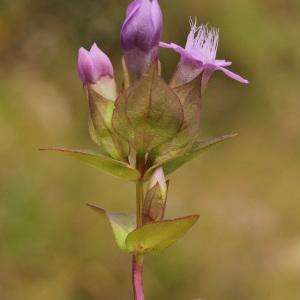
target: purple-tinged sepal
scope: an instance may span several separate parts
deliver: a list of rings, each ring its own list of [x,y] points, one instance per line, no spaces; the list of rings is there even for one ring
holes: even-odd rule
[[[150,179],[147,193],[146,193],[144,206],[143,209],[143,223],[145,224],[159,221],[163,219],[165,211],[167,198],[168,186],[168,182],[165,177],[164,172],[162,167],[160,165],[153,173]]]
[[[184,116],[182,105],[179,98],[176,94],[164,81],[159,75],[158,65],[154,62],[149,71],[144,73],[140,80],[136,81],[130,88],[121,93],[115,103],[115,108],[112,122],[113,128],[117,134],[128,142],[133,150],[140,156],[145,156],[154,149],[175,137],[181,128]]]
[[[191,29],[186,42],[185,48],[182,47],[173,43],[170,44],[161,42],[159,46],[172,49],[181,55],[176,71],[172,79],[171,86],[177,86],[189,82],[202,73],[202,93],[203,93],[214,71],[220,70],[226,75],[231,78],[244,84],[248,83],[249,81],[225,68],[232,64],[231,62],[216,59],[219,38],[219,34],[218,30],[214,28],[210,28],[206,25],[197,26],[196,23],[191,21]]]
[[[154,172],[151,178],[149,183],[149,187],[150,189],[156,185],[157,183],[158,185],[163,199],[166,199],[167,195],[167,182],[165,177],[164,172],[162,167],[158,167]]]
[[[121,44],[123,49],[124,57],[131,80],[135,80],[141,77],[144,72],[148,70],[153,61],[157,58],[159,45],[162,29],[162,13],[159,4],[157,0],[135,0],[129,4],[126,14],[126,18],[123,24],[121,32]]]

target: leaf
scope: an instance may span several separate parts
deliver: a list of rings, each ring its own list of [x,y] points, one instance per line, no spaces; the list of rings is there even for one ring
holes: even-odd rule
[[[158,158],[154,165],[145,173],[145,178],[149,178],[153,171],[159,166],[163,166],[164,171],[165,175],[167,175],[173,172],[184,164],[196,157],[211,147],[220,143],[226,140],[237,136],[237,134],[229,134],[220,137],[214,138],[210,140],[206,141],[195,142],[191,149],[185,151],[177,154],[178,155],[173,156]]]
[[[183,121],[183,109],[178,97],[166,83],[158,76],[155,64],[151,67],[149,72],[144,74],[142,78],[134,84],[122,94],[120,95],[115,104],[115,111],[114,109],[112,124],[116,132],[122,137],[139,153],[143,154],[171,139],[175,136],[180,129]]]
[[[105,216],[108,220],[111,226],[114,236],[115,240],[117,244],[120,249],[126,251],[126,246],[125,242],[128,235],[131,232],[136,228],[136,218],[134,214],[127,213],[111,212],[107,211],[104,209],[97,206],[91,204],[87,204],[88,206],[102,216]]]
[[[118,140],[118,136],[113,133],[111,122],[114,109],[114,102],[106,98],[99,93],[96,89],[102,87],[103,90],[107,84],[111,85],[111,82],[101,82],[97,85],[87,85],[87,93],[89,105],[89,111],[90,115],[89,126],[90,135],[94,142],[95,142],[107,153],[113,158],[120,160],[128,154],[128,146],[124,145]],[[114,83],[114,79],[110,81]],[[109,89],[115,89],[114,87]]]
[[[124,178],[133,181],[137,181],[140,177],[140,173],[134,168],[128,164],[124,162],[116,160],[102,154],[89,151],[76,150],[72,149],[60,148],[43,148],[42,150],[46,150],[64,154],[65,155],[73,157],[85,162],[90,165],[108,174],[112,175],[116,177]]]
[[[135,230],[128,234],[126,241],[126,246],[129,251],[138,253],[142,254],[152,252],[158,252],[163,250],[168,247],[183,236],[191,227],[195,224],[199,217],[198,215],[192,215],[186,217],[152,223],[147,224]]]

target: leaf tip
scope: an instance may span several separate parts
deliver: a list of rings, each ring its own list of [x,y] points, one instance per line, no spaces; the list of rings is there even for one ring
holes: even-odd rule
[[[101,214],[106,213],[105,209],[104,209],[93,204],[87,203],[86,204],[88,207],[96,212]]]

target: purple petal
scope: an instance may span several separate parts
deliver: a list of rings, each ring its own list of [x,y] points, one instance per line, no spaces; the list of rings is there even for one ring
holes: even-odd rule
[[[221,67],[217,68],[222,71],[229,77],[244,84],[248,84],[249,82],[249,81],[234,73],[225,68]]]
[[[202,64],[202,61],[201,61],[191,53],[187,50],[176,44],[172,43],[168,44],[169,43],[160,42],[159,45],[160,47],[172,49],[173,50],[181,55],[182,59],[189,59]]]
[[[218,66],[223,67],[225,67],[229,66],[233,63],[225,60],[215,60],[215,64]]]
[[[153,0],[152,3],[151,8],[152,18],[156,33],[155,40],[153,41],[156,45],[157,44],[159,43],[163,25],[163,17],[161,9],[157,0]]]
[[[203,92],[206,87],[208,82],[212,75],[214,71],[219,70],[220,70],[226,74],[227,76],[244,84],[247,84],[248,82],[249,81],[236,74],[223,67],[221,67],[217,64],[205,64],[203,67],[204,71],[202,80]],[[227,63],[224,60],[223,64]]]
[[[135,0],[129,4],[126,11],[126,17],[129,17],[130,15],[131,14],[138,8],[141,3],[142,0]]]
[[[126,20],[122,28],[121,35],[121,40],[123,49],[130,50],[134,48],[138,48],[144,51],[149,51],[153,47],[152,40],[155,33],[155,29],[152,18],[151,9],[151,3],[149,0],[145,0],[141,2],[138,8],[134,10]]]
[[[171,44],[163,42],[161,42],[160,41],[159,46],[165,48],[169,48],[173,49],[173,45],[174,45],[176,44]]]
[[[107,75],[111,77],[113,77],[113,68],[111,62],[106,54],[98,48],[98,46],[94,43],[90,51],[90,57],[95,68],[97,73],[98,79],[102,76],[106,76]]]
[[[78,74],[80,79],[84,84],[89,83],[93,83],[96,81],[97,77],[96,71],[94,67],[88,51],[82,47],[79,49],[78,58]]]
[[[148,69],[150,65],[157,56],[158,54],[158,46],[162,30],[162,13],[159,4],[157,0],[134,0],[128,7],[125,20],[121,30],[121,43],[126,64],[131,77],[135,78],[139,78],[142,73]]]

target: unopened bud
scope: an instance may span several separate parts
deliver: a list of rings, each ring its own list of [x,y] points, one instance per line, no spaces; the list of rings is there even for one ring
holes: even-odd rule
[[[167,193],[167,184],[163,169],[162,167],[158,167],[154,172],[150,180],[149,185],[149,189],[150,189],[156,185],[158,182],[160,189],[163,199],[166,199]]]
[[[94,84],[98,81],[103,77],[107,77],[113,78],[113,68],[111,63],[107,55],[97,47],[98,46],[94,43],[89,52],[82,47],[79,49],[78,58],[78,74],[80,79],[84,85],[89,84]]]
[[[121,32],[121,43],[127,68],[131,77],[136,78],[140,77],[150,66],[158,54],[158,48],[162,30],[162,13],[157,0],[135,0],[127,7],[126,17]]]

